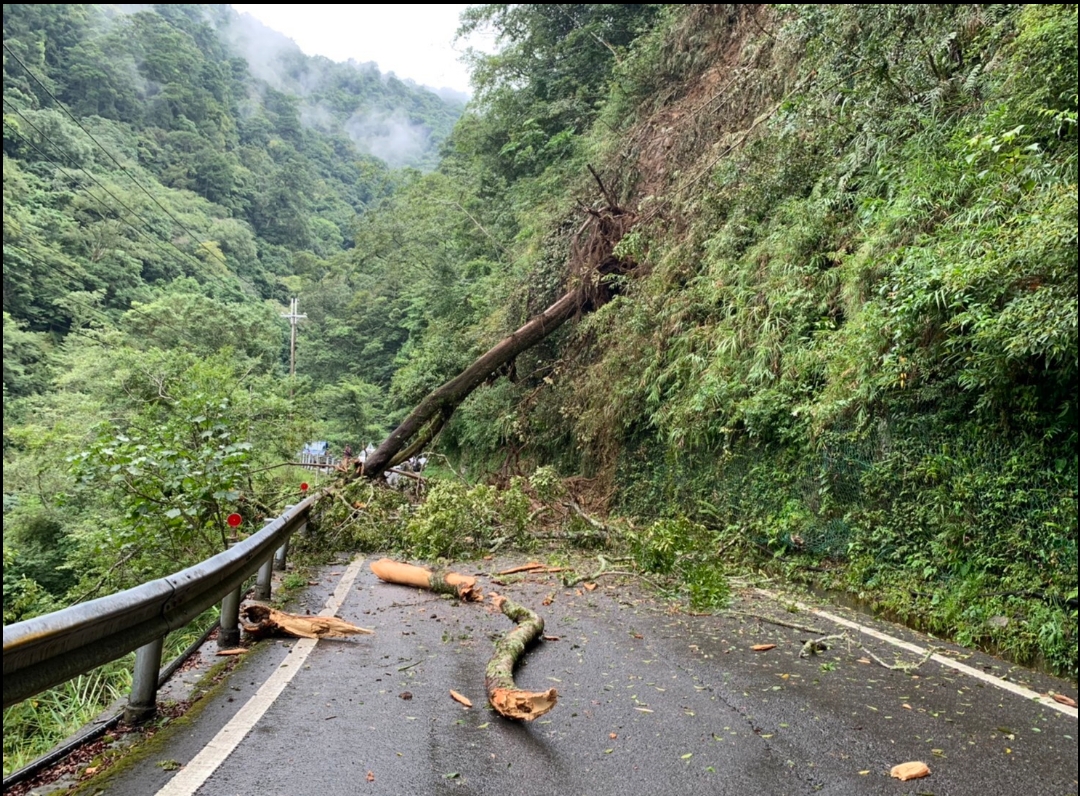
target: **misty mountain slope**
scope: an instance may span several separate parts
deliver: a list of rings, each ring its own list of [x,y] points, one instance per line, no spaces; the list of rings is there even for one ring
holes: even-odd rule
[[[288,293],[282,281],[294,273],[293,253],[304,251],[323,259],[351,246],[355,215],[395,187],[394,166],[430,167],[461,108],[425,90],[379,74],[373,65],[341,64],[302,55],[292,42],[221,5],[99,6],[6,4],[5,9],[5,156],[12,160],[11,180],[5,168],[5,198],[16,207],[36,203],[30,197],[43,190],[40,201],[66,216],[82,235],[111,217],[134,260],[123,267],[140,273],[122,289],[107,286],[114,278],[84,275],[69,263],[68,275],[38,281],[57,285],[60,295],[72,289],[105,289],[105,308],[127,306],[137,282],[154,283],[184,275],[207,279],[202,260],[236,275],[252,294],[282,298]],[[135,230],[149,222],[192,258],[152,256],[134,249],[160,249]],[[42,263],[73,244],[48,241],[52,233],[45,231],[23,247]],[[140,191],[131,178],[157,184],[163,205],[177,204],[172,218]],[[44,311],[30,311],[6,294],[5,305],[15,319],[39,324]],[[50,184],[72,196],[86,196],[93,210],[79,218],[69,200],[48,193]],[[218,249],[200,252],[200,240],[211,240]],[[27,256],[26,273],[41,270]],[[198,206],[184,191],[211,203]],[[110,184],[119,199],[105,195]]]
[[[301,98],[299,114],[304,125],[330,133],[346,133],[360,151],[378,157],[393,167],[408,166],[431,168],[436,164],[439,144],[448,136],[463,107],[461,96],[443,98],[434,90],[381,73],[374,62],[356,62],[338,63],[321,56],[307,57],[292,40],[250,16],[227,14],[219,29],[231,46],[245,58],[254,77],[273,89]]]

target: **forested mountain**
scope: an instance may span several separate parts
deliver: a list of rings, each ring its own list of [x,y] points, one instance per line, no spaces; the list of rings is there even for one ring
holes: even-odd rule
[[[270,464],[287,460],[308,433],[358,433],[347,425],[316,429],[322,404],[341,412],[340,395],[356,388],[378,403],[380,390],[348,379],[354,368],[333,372],[326,381],[288,385],[288,326],[279,315],[309,274],[321,274],[354,245],[358,215],[431,167],[463,106],[379,72],[373,64],[340,64],[303,55],[292,41],[221,5],[8,5],[4,9],[4,212],[5,594],[26,593],[26,606],[5,596],[6,620],[66,596],[84,574],[90,586],[73,595],[80,599],[143,579],[222,544],[214,525],[239,496],[243,475],[249,502],[275,482],[258,485],[246,476],[253,460]],[[164,558],[143,515],[164,512],[175,533]],[[374,437],[383,427],[383,418],[366,403],[346,418]],[[120,460],[131,477],[125,488],[115,483]],[[389,359],[404,342],[402,336],[383,345]],[[157,477],[159,491],[140,489],[140,480]],[[321,375],[315,355],[301,371]],[[91,450],[89,469],[71,460]],[[371,381],[389,383],[385,363]],[[98,491],[101,483],[114,483],[122,494]],[[181,495],[201,478],[198,496]],[[126,454],[151,469],[138,473]],[[71,555],[79,564],[59,569]]]
[[[502,49],[473,59],[474,96],[433,159],[432,148],[400,171],[395,130],[438,144],[458,110],[366,67],[304,58],[284,42],[244,58],[244,42],[265,35],[219,7],[5,6],[5,621],[141,580],[221,543],[220,513],[237,508],[253,517],[273,506],[276,469],[309,433],[353,446],[378,439],[422,398],[569,290],[585,296],[570,321],[479,387],[447,419],[434,448],[472,481],[532,475],[534,498],[560,479],[591,512],[605,512],[640,566],[677,581],[689,596],[722,594],[724,564],[734,560],[852,594],[931,630],[1077,673],[1077,14],[1076,5],[576,5],[475,5],[463,15],[462,32],[491,27]],[[488,515],[436,483],[429,504],[395,540],[422,540],[426,556],[478,552],[483,537],[462,519]],[[281,302],[291,293],[302,300],[296,381],[289,382]],[[599,226],[617,208],[618,228]]]

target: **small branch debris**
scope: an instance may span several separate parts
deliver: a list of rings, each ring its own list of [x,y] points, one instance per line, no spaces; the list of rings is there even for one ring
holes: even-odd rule
[[[500,576],[509,575],[524,572],[530,572],[544,569],[544,565],[536,561],[512,567],[500,571],[495,574]]]
[[[799,654],[799,658],[807,658],[829,649],[831,642],[845,640],[850,642],[849,636],[845,633],[843,634],[829,635],[807,641],[803,646]]]
[[[656,582],[639,572],[624,570],[607,570],[608,562],[603,555],[597,556],[600,567],[597,571],[590,574],[582,575],[574,578],[564,577],[563,582],[564,587],[570,588],[586,581],[592,582],[601,577],[610,576],[619,576],[636,577],[659,591],[661,587]]]
[[[759,614],[734,610],[728,610],[728,614],[750,618],[766,623],[814,634],[818,636],[824,636],[826,632],[820,629]]]
[[[450,690],[449,692],[452,699],[461,704],[467,708],[472,708],[473,704],[471,700],[454,690]]]
[[[937,652],[938,648],[930,648],[918,662],[912,663],[888,663],[860,644],[859,648],[863,654],[884,668],[893,671],[899,671],[910,673],[918,669],[925,663]],[[848,642],[849,646],[854,642],[847,633],[838,634],[825,636],[805,642],[799,654],[799,658],[807,658],[829,649],[831,642],[844,641]]]

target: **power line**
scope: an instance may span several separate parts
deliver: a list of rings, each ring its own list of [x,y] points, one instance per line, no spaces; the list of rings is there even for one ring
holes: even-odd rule
[[[131,214],[148,226],[152,223],[121,199],[84,167],[78,164],[68,155],[39,127],[5,99],[5,105],[42,138],[55,148],[65,160],[78,170]],[[220,286],[230,290],[235,286],[228,284],[213,274],[204,272],[203,264],[170,241],[163,241],[147,232],[138,228],[122,217],[120,221],[137,234],[144,237],[156,246],[172,255],[172,250],[163,247],[167,246],[179,253],[185,266],[194,263],[198,268],[197,273],[202,273],[207,277],[207,281],[215,281]],[[53,159],[32,141],[26,140],[27,144],[47,162],[63,173],[71,175],[67,170]],[[100,204],[109,212],[114,211],[102,200],[84,187],[87,195]],[[104,222],[105,217],[98,212]]]
[[[125,168],[71,112],[30,69],[14,51],[4,41],[3,48],[26,72],[71,120],[105,153],[107,157],[131,179],[133,183],[155,203],[159,208],[183,230],[201,245],[205,245],[203,241],[181,222]],[[224,259],[208,249],[211,254],[215,256],[228,268],[228,264]]]

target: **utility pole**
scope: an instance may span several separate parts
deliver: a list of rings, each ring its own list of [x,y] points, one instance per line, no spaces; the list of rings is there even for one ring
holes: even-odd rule
[[[290,310],[289,314],[282,314],[282,317],[287,318],[290,322],[291,327],[290,350],[290,378],[295,376],[296,345],[297,329],[297,322],[301,319],[306,319],[306,314],[298,314],[298,298],[294,297],[291,299]]]

